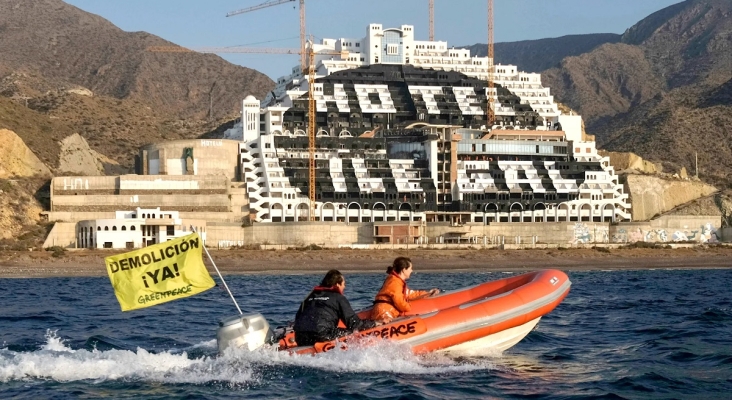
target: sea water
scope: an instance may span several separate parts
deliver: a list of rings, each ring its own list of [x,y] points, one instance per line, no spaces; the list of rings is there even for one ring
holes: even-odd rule
[[[215,339],[218,320],[238,313],[222,284],[200,295],[143,310],[121,313],[107,278],[0,279],[0,398],[158,398],[376,398],[380,399],[547,398],[593,399],[600,398],[658,399],[673,398],[730,398],[732,391],[732,270],[656,270],[570,272],[572,287],[566,299],[523,340],[504,353],[486,352],[447,355],[439,353],[417,356],[395,343],[386,342],[373,347],[338,350],[316,356],[293,356],[268,349],[252,352],[234,350],[218,356]],[[274,327],[291,321],[301,300],[320,279],[320,274],[294,275],[245,275],[224,277],[243,311],[263,313]],[[410,287],[449,290],[509,276],[500,272],[419,273],[410,280]],[[356,309],[368,306],[383,280],[384,274],[347,274],[347,295]]]

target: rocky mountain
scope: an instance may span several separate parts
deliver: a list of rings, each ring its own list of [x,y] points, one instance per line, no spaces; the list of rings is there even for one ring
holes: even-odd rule
[[[139,147],[147,143],[172,139],[196,138],[239,116],[241,99],[250,93],[261,97],[275,85],[268,77],[256,71],[231,64],[215,55],[192,53],[164,53],[147,51],[150,46],[173,45],[158,37],[142,32],[125,32],[98,16],[83,11],[60,0],[0,0],[0,127],[15,131],[36,155],[55,173],[64,172],[60,162],[61,141],[72,134],[79,133],[94,151],[109,158],[101,161],[107,171],[130,172],[134,166],[134,155]]]
[[[38,158],[25,144],[22,139],[13,132],[6,129],[0,129],[0,141],[3,145],[0,148],[0,179],[6,179],[18,177],[24,177],[39,176],[50,177],[51,173],[47,166],[42,162]]]
[[[520,66],[524,71],[537,72],[558,66],[561,61],[567,57],[580,55],[591,51],[604,44],[613,43],[619,43],[622,35],[614,34],[587,34],[585,35],[570,35],[556,38],[500,43],[494,44],[494,57],[496,63]],[[487,56],[487,46],[483,44],[476,44],[465,47],[471,50],[471,54],[482,56]]]
[[[240,100],[249,94],[261,97],[274,85],[270,79],[257,71],[231,64],[215,55],[194,53],[163,53],[147,51],[147,47],[173,45],[159,37],[143,32],[125,32],[99,16],[85,12],[60,0],[0,0],[0,70],[36,73],[54,86],[63,85],[84,87],[96,94],[119,99],[137,100],[158,112],[185,118],[205,118],[209,111],[209,93],[214,104],[214,117],[235,116],[240,110]],[[35,94],[30,91],[26,96]]]
[[[695,171],[698,156],[700,177],[716,184],[730,185],[727,176],[732,164],[732,136],[730,130],[732,74],[732,0],[687,0],[658,11],[632,26],[617,40],[610,36],[585,35],[586,48],[576,45],[583,42],[577,36],[551,39],[546,51],[539,41],[496,44],[496,62],[514,63],[523,70],[541,72],[543,83],[551,88],[555,98],[583,115],[588,133],[596,135],[599,146],[614,151],[633,151],[647,159],[662,163],[667,169]],[[533,58],[522,53],[527,47],[535,50]],[[534,59],[548,59],[546,64],[537,64]]]

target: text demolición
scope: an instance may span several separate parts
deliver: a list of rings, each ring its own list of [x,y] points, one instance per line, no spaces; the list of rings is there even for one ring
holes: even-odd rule
[[[199,238],[196,238],[161,249],[133,257],[122,259],[118,261],[111,261],[108,265],[112,273],[116,273],[120,271],[124,271],[133,269],[163,261],[168,258],[171,258],[186,252],[190,249],[199,247]]]

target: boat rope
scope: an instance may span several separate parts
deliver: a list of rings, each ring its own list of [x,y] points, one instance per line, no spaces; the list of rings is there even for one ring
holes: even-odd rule
[[[234,303],[240,315],[243,314],[240,308],[228,286],[225,281],[220,271],[216,265],[210,254],[207,249],[204,240],[203,248],[210,261],[217,273],[226,290]],[[191,227],[192,230],[197,233],[195,227]]]

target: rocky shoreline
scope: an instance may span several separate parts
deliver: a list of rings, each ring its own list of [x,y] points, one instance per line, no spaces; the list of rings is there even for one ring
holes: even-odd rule
[[[210,250],[211,256],[223,274],[282,274],[321,273],[333,267],[349,273],[366,272],[381,272],[397,256],[411,256],[417,271],[525,271],[549,268],[568,270],[599,270],[672,268],[676,269],[699,268],[732,268],[732,247],[722,246],[699,246],[691,248],[671,249],[663,248],[576,249],[482,250],[461,249],[457,250],[429,250],[425,249],[405,250],[278,250]],[[119,251],[83,250],[65,252],[61,255],[46,251],[23,252],[11,251],[0,252],[0,278],[89,277],[107,276],[103,257],[119,253]],[[213,271],[210,261],[205,259],[209,269]]]

